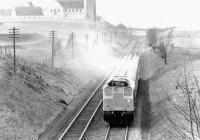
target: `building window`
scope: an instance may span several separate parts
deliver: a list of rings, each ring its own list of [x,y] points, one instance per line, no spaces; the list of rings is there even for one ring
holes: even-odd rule
[[[53,13],[53,9],[51,9],[51,13]]]
[[[60,12],[60,9],[58,9],[58,12]]]
[[[74,9],[72,9],[72,12],[74,12]]]
[[[78,9],[76,9],[76,12],[78,12]]]
[[[82,12],[82,9],[80,9],[80,12]]]

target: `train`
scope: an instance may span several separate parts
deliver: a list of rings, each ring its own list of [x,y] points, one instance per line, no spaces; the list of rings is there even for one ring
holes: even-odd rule
[[[107,81],[105,85],[103,87],[103,119],[110,124],[129,124],[133,121],[136,108],[136,99],[139,75],[140,67],[140,56],[134,55],[125,56],[121,63],[116,69]]]

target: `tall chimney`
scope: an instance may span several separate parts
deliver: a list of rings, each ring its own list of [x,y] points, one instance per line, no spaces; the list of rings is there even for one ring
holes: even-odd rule
[[[32,2],[28,2],[28,3],[30,7],[34,7],[33,3]]]

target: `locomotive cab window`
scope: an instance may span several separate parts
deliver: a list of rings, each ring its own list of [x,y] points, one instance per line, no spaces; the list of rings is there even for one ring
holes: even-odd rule
[[[112,81],[108,83],[108,86],[112,86],[110,87],[117,86],[122,86],[123,87],[128,86],[128,83],[124,81]]]

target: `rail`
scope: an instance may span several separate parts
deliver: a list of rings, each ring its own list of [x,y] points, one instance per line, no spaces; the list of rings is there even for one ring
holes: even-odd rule
[[[67,133],[78,118],[89,103],[95,95],[100,87],[102,86],[109,76],[110,74],[111,76],[111,74],[116,66],[115,66],[111,72],[107,75],[106,76],[103,80],[95,90],[83,106],[74,118],[70,123],[68,126],[59,138],[58,140],[62,140],[65,139]],[[87,129],[95,114],[102,102],[102,100],[101,100],[96,102],[99,102],[97,103],[98,105],[95,109],[92,115],[89,119],[89,120],[84,128],[84,130],[82,131],[80,136],[74,136],[76,137],[80,137],[78,138],[79,140],[82,139],[83,136]],[[134,41],[131,41],[129,45],[126,50],[124,50],[122,57],[121,55],[121,60],[126,53],[127,52],[131,49],[132,49],[132,46],[134,46]]]

